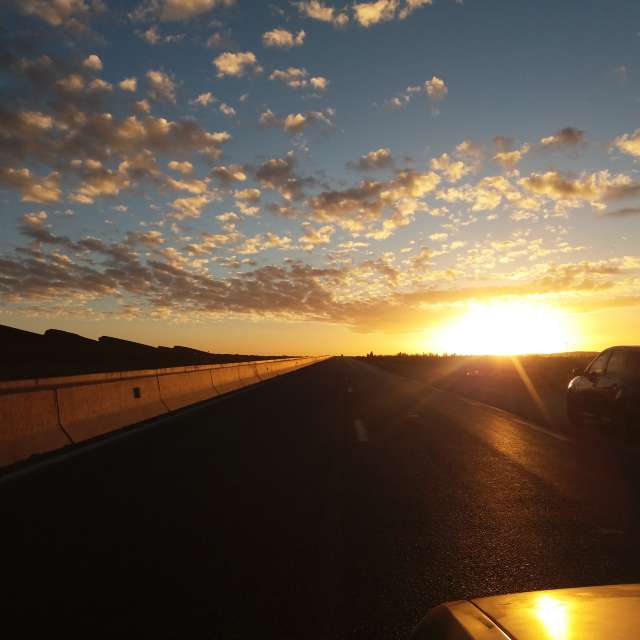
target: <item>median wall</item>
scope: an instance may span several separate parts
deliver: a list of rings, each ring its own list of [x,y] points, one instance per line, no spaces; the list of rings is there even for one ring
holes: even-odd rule
[[[211,365],[119,372],[4,382],[0,383],[0,467],[12,464],[36,455],[52,451],[102,435],[257,383],[310,365],[328,358],[323,356],[259,361],[231,364]]]

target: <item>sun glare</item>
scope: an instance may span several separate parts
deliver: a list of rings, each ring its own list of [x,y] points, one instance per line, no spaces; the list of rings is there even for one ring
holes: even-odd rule
[[[569,350],[568,332],[566,319],[560,311],[541,304],[517,302],[493,302],[491,303],[475,303],[470,306],[465,314],[453,320],[444,327],[436,339],[439,351],[443,352],[476,355],[510,355],[532,353],[551,353]]]

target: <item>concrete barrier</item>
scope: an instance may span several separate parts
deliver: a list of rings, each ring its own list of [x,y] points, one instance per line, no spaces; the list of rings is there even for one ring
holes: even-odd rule
[[[170,412],[289,372],[325,359],[317,358],[294,358],[231,364],[182,367],[154,370],[113,372],[42,379],[0,382],[0,466],[14,463],[36,454],[56,450],[69,444],[81,442]]]
[[[207,400],[217,396],[219,392],[214,385],[210,368],[206,367],[201,370],[186,371],[161,375],[157,375],[161,399],[171,412],[186,406]]]
[[[111,382],[62,387],[57,389],[61,423],[74,442],[81,442],[117,429],[137,423],[169,412],[168,408],[161,400],[158,381],[156,375],[142,378],[133,378]]]
[[[211,374],[214,386],[219,393],[222,394],[237,390],[241,387],[237,366],[222,366],[211,369]]]
[[[12,393],[0,395],[0,466],[10,464],[35,454],[48,452],[69,445],[70,441],[60,427],[55,389]]]
[[[268,361],[264,362],[256,362],[255,366],[257,375],[261,380],[267,380],[274,377],[278,375],[275,365],[274,361]]]
[[[261,378],[258,376],[256,367],[254,363],[246,363],[238,366],[238,376],[240,383],[241,387],[246,387],[257,383],[261,381]]]

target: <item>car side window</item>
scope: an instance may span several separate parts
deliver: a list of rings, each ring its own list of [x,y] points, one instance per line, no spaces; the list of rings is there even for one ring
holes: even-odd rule
[[[607,362],[611,353],[610,351],[606,351],[599,355],[593,362],[589,367],[588,372],[593,374],[597,374],[599,375],[603,374],[606,368]]]
[[[625,371],[626,363],[627,359],[625,351],[621,350],[614,350],[607,364],[606,369],[607,374],[616,375],[621,374]]]

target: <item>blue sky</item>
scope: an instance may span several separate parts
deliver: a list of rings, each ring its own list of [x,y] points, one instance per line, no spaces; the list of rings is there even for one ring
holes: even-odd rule
[[[225,351],[282,352],[441,350],[440,331],[476,303],[542,305],[564,315],[567,348],[596,348],[612,340],[633,340],[640,282],[639,91],[640,7],[637,2],[386,0],[367,2],[249,2],[245,0],[144,0],[138,3],[109,0],[21,0],[3,7],[0,133],[0,202],[5,230],[0,241],[1,322],[38,331],[53,326],[95,336],[107,334],[163,344],[179,343]]]

